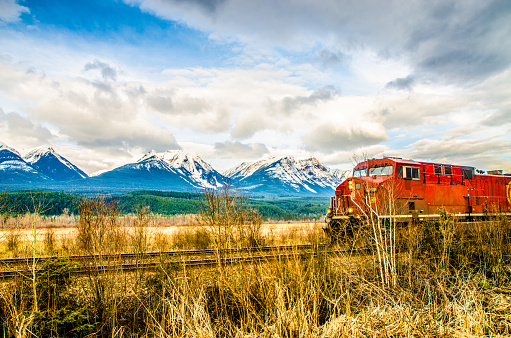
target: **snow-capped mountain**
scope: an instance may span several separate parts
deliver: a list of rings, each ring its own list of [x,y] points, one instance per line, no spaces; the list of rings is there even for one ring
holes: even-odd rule
[[[113,191],[118,189],[135,190],[153,189],[158,190],[165,190],[186,191],[191,187],[181,176],[177,171],[164,161],[156,156],[147,156],[133,163],[130,163],[90,178],[89,181],[92,186],[101,187],[105,190],[109,190]]]
[[[329,169],[329,172],[335,177],[339,179],[339,182],[341,182],[345,180],[347,178],[351,176],[352,172],[352,171],[347,170],[333,169]]]
[[[194,153],[186,153],[181,150],[172,150],[160,153],[153,151],[149,152],[137,161],[119,167],[90,177],[50,147],[42,147],[29,152],[23,157],[14,149],[0,143],[0,184],[7,189],[57,189],[61,191],[78,191],[88,193],[113,193],[137,190],[165,190],[195,192],[205,189],[216,189],[228,184],[234,188],[243,190],[252,195],[279,196],[332,196],[336,186],[349,176],[349,172],[329,169],[324,166],[315,158],[298,160],[293,157],[271,157],[252,163],[244,163],[221,174]]]
[[[124,165],[108,172],[103,173],[92,179],[103,185],[111,185],[120,184],[138,189],[152,189],[186,191],[195,191],[206,188],[217,188],[222,186],[224,177],[205,162],[197,155],[192,153],[185,153],[180,150],[172,150],[163,153],[159,153],[152,151],[146,154],[136,162]]]
[[[138,162],[144,161],[151,158],[159,159],[166,163],[184,178],[191,185],[197,188],[217,188],[223,186],[224,182],[224,176],[219,173],[195,153],[186,153],[181,150],[170,150],[163,153],[158,153],[153,150],[152,151],[144,155]]]
[[[87,178],[87,174],[63,157],[57,153],[56,153],[54,149],[50,147],[41,147],[31,151],[24,156],[25,161],[33,167],[34,169],[52,179],[58,181],[62,181]]]
[[[31,183],[39,181],[49,181],[48,177],[33,168],[23,159],[18,151],[3,144],[0,144],[0,182],[10,184],[14,184],[20,182],[27,183]]]
[[[223,174],[230,179],[230,183],[240,188],[256,193],[269,193],[295,195],[311,195],[315,196],[332,195],[335,188],[343,180],[325,167],[315,158],[310,158],[301,160],[297,160],[292,156],[280,158],[272,157],[261,160],[252,164],[244,163],[237,167],[227,171]]]

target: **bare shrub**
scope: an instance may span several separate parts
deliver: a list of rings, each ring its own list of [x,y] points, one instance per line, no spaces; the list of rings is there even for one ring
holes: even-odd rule
[[[7,249],[12,252],[13,256],[16,257],[18,256],[21,242],[21,235],[18,228],[11,228],[7,233],[6,237],[7,241]]]
[[[44,234],[44,238],[43,241],[46,253],[49,255],[54,255],[56,251],[56,236],[53,227],[48,227],[50,228],[47,228]]]
[[[112,234],[116,228],[117,223],[117,219],[119,212],[116,201],[109,205],[102,199],[96,198],[94,199],[84,199],[80,202],[78,209],[80,216],[80,220],[77,227],[78,233],[76,239],[78,248],[84,252],[91,254],[95,254],[112,252],[115,247],[109,240],[113,238]]]
[[[246,246],[254,246],[261,245],[263,241],[261,233],[262,217],[254,210],[247,205],[247,199],[239,195],[226,184],[222,189],[207,189],[201,194],[202,199],[198,206],[199,211],[198,218],[198,224],[205,227],[212,233],[214,242],[216,248],[222,248]]]
[[[138,253],[142,253],[148,251],[148,242],[149,238],[148,229],[151,219],[152,215],[148,206],[139,206],[136,210],[136,215],[134,224],[133,228],[132,241],[132,246],[134,251]]]

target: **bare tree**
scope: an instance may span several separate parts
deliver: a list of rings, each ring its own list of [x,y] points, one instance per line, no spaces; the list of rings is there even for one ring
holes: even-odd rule
[[[256,245],[260,244],[261,240],[260,232],[262,223],[262,219],[258,212],[250,207],[246,198],[240,195],[228,185],[224,185],[221,189],[205,189],[201,195],[202,199],[199,204],[199,224],[207,227],[213,235],[215,246],[219,249],[245,245]]]

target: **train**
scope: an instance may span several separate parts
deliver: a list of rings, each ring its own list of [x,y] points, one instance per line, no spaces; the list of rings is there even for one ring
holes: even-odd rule
[[[403,223],[407,223],[427,219],[437,219],[448,213],[459,219],[469,220],[497,215],[511,215],[511,174],[504,174],[502,170],[497,170],[485,172],[469,166],[414,161],[395,157],[384,157],[365,160],[355,166],[351,177],[344,180],[336,189],[326,215],[327,231],[335,231],[347,222],[359,222],[364,219],[375,218]]]

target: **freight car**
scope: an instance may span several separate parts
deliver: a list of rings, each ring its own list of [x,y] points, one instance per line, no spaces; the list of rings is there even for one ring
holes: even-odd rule
[[[397,222],[410,222],[415,220],[440,218],[440,210],[453,214],[458,219],[470,219],[486,217],[496,214],[503,215],[511,215],[511,175],[498,170],[485,173],[473,167],[408,160],[394,157],[386,157],[378,159],[370,159],[357,164],[354,169],[352,177],[345,180],[337,187],[326,216],[327,230],[334,231],[347,222],[351,223],[372,217],[393,220]]]

